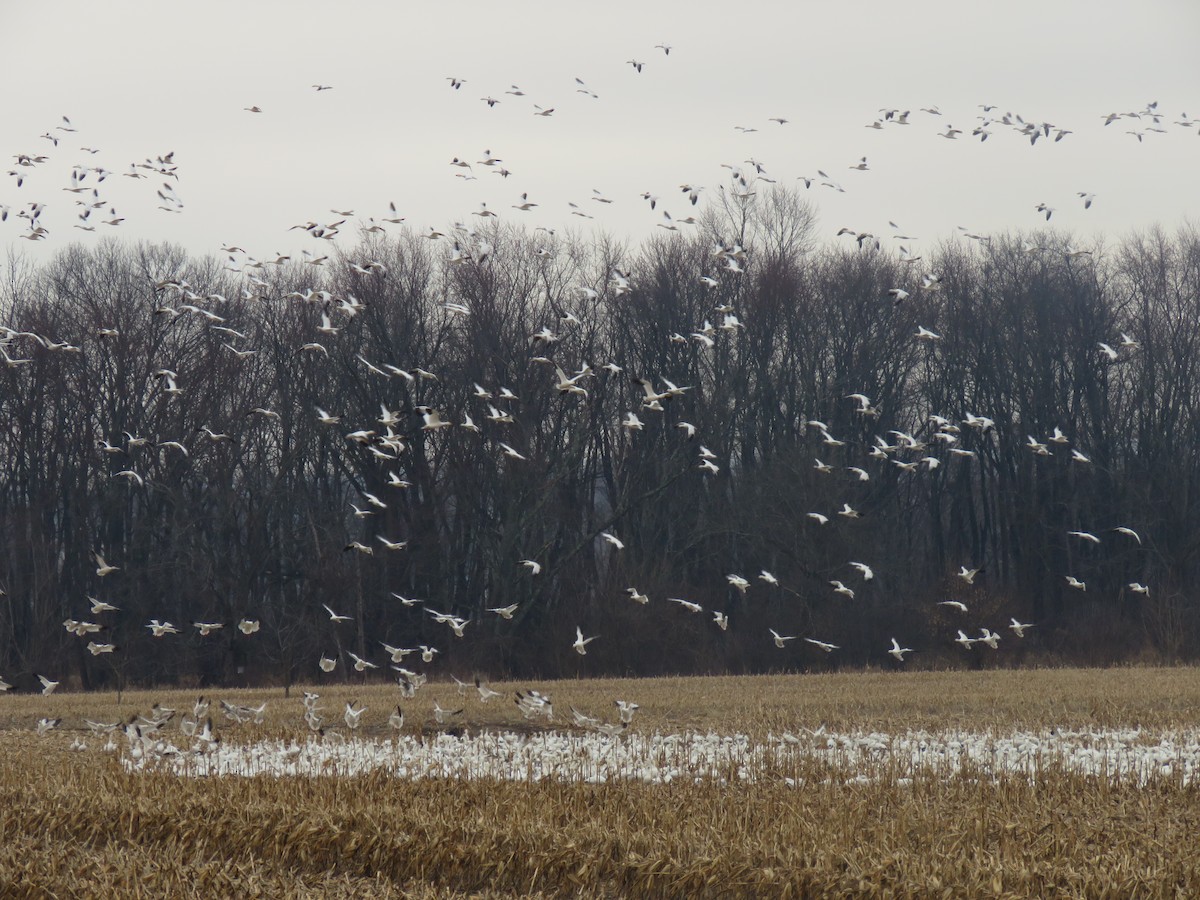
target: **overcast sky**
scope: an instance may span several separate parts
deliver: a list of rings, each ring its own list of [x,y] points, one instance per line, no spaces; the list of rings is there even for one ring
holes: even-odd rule
[[[0,68],[6,88],[0,137],[5,165],[26,175],[23,188],[8,174],[0,182],[0,203],[11,208],[0,243],[42,257],[73,241],[96,242],[103,234],[172,241],[201,254],[234,242],[255,255],[328,249],[289,225],[336,220],[332,208],[381,218],[392,201],[414,229],[473,221],[482,201],[506,219],[551,227],[598,227],[634,241],[657,232],[663,207],[678,217],[691,212],[679,184],[704,184],[711,195],[730,175],[720,164],[757,159],[780,185],[823,170],[846,191],[812,185],[825,238],[843,226],[887,235],[889,219],[928,246],[964,226],[980,233],[1047,226],[1034,207],[1042,201],[1057,209],[1051,222],[1083,242],[1100,233],[1112,238],[1159,223],[1171,230],[1195,215],[1200,189],[1200,129],[1177,125],[1185,112],[1200,118],[1200,4],[1192,0],[1009,0],[1000,4],[939,0],[831,2],[512,2],[506,3],[124,2],[0,3]],[[71,173],[75,164],[108,168],[93,224],[115,210],[122,224],[78,231]],[[1060,141],[1028,139],[996,122],[986,143],[971,136],[983,104],[1072,131]],[[126,178],[130,164],[174,151],[180,214],[158,210],[162,177]],[[15,214],[33,200],[45,204],[46,241],[21,240],[28,223]],[[1156,100],[1165,134],[1147,117],[1104,124],[1105,114],[1142,110]],[[885,107],[911,111],[909,125],[867,129]],[[477,163],[487,150],[504,161],[509,178]],[[15,154],[44,154],[49,161],[31,168],[16,166]],[[526,213],[512,208],[524,191],[539,206]],[[646,190],[663,198],[655,212],[639,196]],[[955,141],[938,136],[952,126],[965,132]],[[454,156],[474,164],[471,172],[449,165]],[[1086,212],[1075,192],[1097,195]],[[571,216],[570,200],[595,219]],[[555,110],[551,117],[536,117],[534,104]],[[869,171],[850,169],[865,154]],[[68,115],[75,132],[56,130]],[[349,222],[338,241],[354,240]],[[592,201],[594,188],[613,203]]]

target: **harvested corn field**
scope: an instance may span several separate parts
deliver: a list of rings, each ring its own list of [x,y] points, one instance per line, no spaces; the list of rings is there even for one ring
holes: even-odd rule
[[[581,681],[492,686],[499,698],[434,683],[400,705],[406,721],[396,728],[397,690],[390,686],[320,687],[316,701],[265,689],[206,697],[212,712],[196,723],[195,693],[104,694],[0,697],[0,878],[4,894],[350,896],[726,896],[876,894],[971,896],[1159,896],[1200,891],[1200,854],[1192,837],[1200,823],[1200,681],[1195,670],[1183,668]],[[553,705],[553,718],[524,716],[513,699],[533,689]],[[327,714],[319,732],[305,724],[306,706]],[[616,699],[638,706],[629,725],[621,724]],[[351,729],[340,714],[347,706],[362,711]],[[433,706],[459,715],[438,726]]]

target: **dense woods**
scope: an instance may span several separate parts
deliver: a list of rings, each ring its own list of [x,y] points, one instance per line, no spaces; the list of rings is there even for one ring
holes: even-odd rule
[[[947,243],[916,258],[870,240],[818,246],[809,207],[781,190],[752,206],[710,209],[701,225],[635,246],[490,222],[435,238],[402,229],[288,260],[193,257],[176,247],[107,243],[66,248],[44,266],[13,260],[4,268],[0,320],[8,329],[0,375],[0,675],[25,688],[39,672],[91,687],[121,683],[249,683],[385,676],[389,660],[379,643],[441,650],[430,671],[500,675],[648,674],[894,664],[885,652],[891,636],[917,651],[906,665],[979,665],[1196,658],[1200,515],[1200,237],[1193,229],[1137,235],[1083,252],[1053,230]],[[1003,631],[1011,616],[1035,625],[1022,640],[1005,631],[999,651],[954,646],[956,629]],[[834,654],[796,640],[778,650],[767,630],[837,643]],[[470,620],[459,639],[428,608]],[[102,625],[82,638],[63,629],[67,618]],[[571,650],[577,627],[597,638],[582,657]],[[349,666],[350,652],[381,666],[362,677]],[[153,637],[149,620],[175,623],[182,633]],[[115,643],[116,652],[91,655],[88,640]],[[329,676],[316,668],[322,654],[342,662]],[[962,566],[983,569],[971,585],[955,575]],[[866,562],[875,576],[867,582],[848,562]],[[100,577],[94,553],[118,569]],[[93,615],[89,597],[118,608]],[[511,620],[487,611],[518,604]],[[197,621],[226,626],[201,637]],[[352,621],[334,624],[323,603]],[[667,597],[701,604],[695,614]]]

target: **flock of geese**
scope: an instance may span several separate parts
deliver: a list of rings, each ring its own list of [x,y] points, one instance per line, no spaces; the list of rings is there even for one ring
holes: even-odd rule
[[[330,341],[363,306],[356,298],[314,289],[271,298],[263,270],[292,260],[288,254],[259,259],[227,243],[228,268],[246,278],[240,299],[204,293],[179,276],[158,283],[169,298],[154,313],[165,317],[194,316],[222,335],[224,348],[240,359],[256,353],[219,311],[228,304],[269,299],[321,306],[321,323],[299,351],[330,356]],[[928,438],[896,431],[876,436],[860,466],[832,466],[815,457],[814,469],[833,478],[841,469],[852,483],[870,481],[873,467],[895,466],[914,477],[951,462],[967,464],[989,438],[994,420],[968,411],[962,419],[931,415]],[[155,179],[159,211],[181,215],[185,206],[176,190],[181,176],[173,151],[132,163],[120,174],[95,164],[75,164],[65,187],[77,209],[73,229],[88,233],[124,223],[107,191],[114,182]],[[468,433],[484,440],[515,421],[516,394],[505,386],[474,385],[473,406],[452,414],[431,405],[416,407],[422,433]],[[382,406],[376,422],[345,425],[337,412],[314,408],[313,427],[345,429],[345,439],[366,448],[388,471],[387,484],[398,490],[409,485],[393,467],[405,451],[405,412]],[[552,352],[579,319],[563,310],[557,322],[529,335],[532,357],[566,401],[587,397],[592,378],[632,376],[613,360],[593,369],[586,361],[569,373]],[[949,141],[970,137],[983,141],[1006,133],[1036,144],[1060,142],[1075,133],[1069,128],[984,105],[969,131],[948,125],[936,135]],[[342,663],[363,674],[390,664],[405,696],[412,697],[427,677],[403,665],[410,654],[431,665],[440,650],[434,646],[398,647],[382,642],[376,660],[352,653],[320,656],[314,667],[328,676]],[[117,332],[109,327],[75,342],[0,325],[0,363],[19,372],[38,353],[84,354],[87,340],[104,340]],[[660,376],[636,376],[642,401],[615,425],[633,438],[651,417],[693,389]],[[492,251],[487,230],[459,223],[444,232],[431,228],[424,236],[445,246],[447,265],[485,264]],[[712,315],[687,334],[671,333],[669,340],[707,352],[721,340],[736,340],[744,326],[735,307],[715,303]],[[78,140],[73,122],[66,116],[40,136],[50,145],[44,152],[18,153],[8,175],[18,190],[51,160],[55,148]],[[89,611],[62,623],[95,656],[121,652],[119,646],[103,639],[105,617],[118,610],[111,603],[89,596]],[[751,251],[732,241],[713,244],[708,268],[695,276],[710,289],[745,274]],[[726,163],[730,183],[718,189],[737,204],[750,204],[759,190],[777,182],[763,162]],[[157,617],[143,624],[152,638],[169,640],[190,629],[203,638],[230,626],[251,640],[262,624],[247,616],[234,623],[201,621],[179,624]],[[157,709],[126,724],[87,723],[100,734],[122,730],[133,749],[153,746],[175,711]],[[100,440],[97,452],[134,460],[138,448],[188,455],[190,442],[173,436],[140,436],[125,432],[121,441]],[[980,644],[997,651],[1005,628],[1018,640],[1036,625],[1013,619],[1004,626],[981,622],[959,629],[952,641],[967,651]],[[1151,103],[1141,110],[1104,115],[1105,126],[1123,122],[1140,143],[1166,131],[1167,116]],[[24,222],[23,240],[47,241],[47,202],[32,200],[16,206],[0,205],[0,219]],[[1089,466],[1088,456],[1057,428],[1047,437],[1028,436],[1028,451],[1040,458],[1065,453],[1073,465]],[[325,248],[356,215],[353,209],[334,209],[333,217],[299,223],[292,228]],[[919,109],[885,108],[865,127],[879,131],[945,118],[936,106]],[[369,360],[359,352],[355,361],[374,377],[436,384],[439,375],[422,368]],[[473,163],[457,155],[450,161],[458,179],[473,181],[483,170],[507,179],[515,174],[489,148]],[[830,591],[849,600],[876,576],[871,564],[847,560],[847,575],[829,582]],[[181,732],[206,746],[217,741],[204,699],[180,723]],[[572,711],[577,725],[615,734],[628,726],[638,705],[618,699],[615,724]],[[784,634],[772,628],[762,637],[784,651],[797,640],[826,655],[842,648],[822,635]],[[719,473],[718,456],[701,443],[694,424],[679,421],[680,439],[696,442],[695,469],[708,477]],[[606,284],[576,287],[583,298],[634,293],[630,273],[613,268]],[[857,519],[861,514],[846,500],[839,509],[807,512],[806,522],[816,529]],[[694,216],[673,217],[649,190],[639,196],[659,218],[657,226],[672,231],[700,224]],[[518,692],[513,700],[525,716],[553,718],[551,698],[531,690]],[[774,575],[765,569],[752,579],[730,572],[728,586],[739,592],[783,589]],[[406,221],[392,202],[384,215],[356,219],[359,233],[379,234]],[[461,638],[473,620],[426,606],[426,613],[454,639]],[[354,539],[345,549],[365,555],[405,550],[406,542],[379,535],[375,544]],[[616,200],[595,189],[582,203],[568,203],[570,215],[586,219]],[[366,492],[346,513],[362,521],[387,508],[389,499]],[[186,387],[168,361],[154,373],[165,395],[186,398]],[[526,92],[514,84],[504,91],[486,89],[480,100],[489,108],[525,101]],[[848,188],[822,168],[798,178],[806,187],[845,192]],[[809,420],[806,427],[814,442],[831,450],[845,446],[822,421]],[[1138,351],[1138,341],[1124,334],[1096,349],[1110,359]],[[305,694],[304,721],[316,731],[328,724],[316,693]],[[915,239],[890,222],[904,263],[916,266],[922,258],[908,246]],[[883,249],[882,238],[870,231],[842,228],[864,251]],[[261,721],[263,709],[220,704],[230,721]],[[571,649],[582,657],[601,637],[576,626]],[[865,420],[880,414],[865,391],[846,397]],[[528,464],[527,455],[506,441],[492,443],[509,465]],[[364,259],[349,263],[363,277],[386,277],[384,262]],[[149,489],[145,475],[132,466],[114,473],[136,489]],[[915,651],[894,637],[881,651],[901,663]],[[686,181],[677,188],[690,207],[697,205],[705,186]],[[341,716],[348,730],[358,728],[367,710],[350,703]],[[95,551],[95,575],[101,580],[122,571]],[[329,254],[307,249],[297,261],[316,269],[326,264]],[[236,438],[204,427],[195,440],[216,445]],[[682,597],[665,597],[685,614],[702,615],[702,606]],[[856,180],[873,168],[863,155],[844,165]],[[529,578],[537,578],[548,561],[524,557],[520,563]],[[539,206],[525,190],[510,207],[519,215]],[[607,530],[598,537],[617,554],[626,546],[621,536]],[[441,725],[463,712],[434,705],[432,716]],[[448,300],[443,308],[449,316],[471,316],[468,305]],[[1122,524],[1109,529],[1123,539],[1142,543],[1136,530]],[[963,565],[956,578],[971,586],[982,569]],[[474,688],[483,703],[500,695],[476,678]],[[531,116],[550,119],[560,107],[532,104]],[[634,77],[651,77],[652,65],[630,58]],[[1103,540],[1096,532],[1071,531],[1071,538],[1096,545]],[[921,325],[912,339],[936,343],[942,336]],[[726,612],[710,610],[714,627],[724,631],[731,626]],[[1074,572],[1062,574],[1069,587],[1086,592],[1086,581]],[[573,89],[593,102],[600,96],[578,77]],[[652,600],[636,586],[629,586],[628,599],[643,606]],[[504,621],[513,618],[517,604],[486,610]],[[331,629],[352,619],[326,605]],[[499,215],[483,202],[473,214],[482,223]],[[1091,209],[1097,195],[1085,190],[1075,194],[1083,209]],[[922,291],[940,288],[936,272],[922,275]],[[42,694],[51,694],[61,683],[39,674]],[[967,603],[947,599],[940,604],[967,617]],[[910,292],[898,287],[887,292],[892,303],[904,303]],[[960,226],[963,237],[986,244],[989,236]],[[1200,132],[1199,122],[1184,115],[1173,125]],[[1057,209],[1039,201],[1033,210],[1048,221]],[[399,705],[387,715],[391,728],[404,726]],[[252,411],[266,422],[279,415],[264,405]],[[785,128],[790,119],[775,115],[763,127]],[[449,76],[449,89],[462,92],[468,80]],[[270,116],[269,110],[249,104],[246,113]],[[671,45],[659,44],[663,64],[670,59]],[[333,85],[312,84],[315,94],[333,91]],[[1150,588],[1133,582],[1128,589],[1147,595]],[[424,602],[395,595],[405,607]],[[45,718],[38,730],[53,728],[58,722]],[[738,132],[752,134],[758,127],[737,125]],[[552,255],[551,242],[533,252]],[[80,150],[94,156],[99,150],[84,145]],[[0,677],[0,692],[13,687]]]

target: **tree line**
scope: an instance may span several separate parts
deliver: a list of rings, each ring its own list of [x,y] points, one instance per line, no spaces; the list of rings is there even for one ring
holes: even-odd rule
[[[697,228],[630,244],[490,222],[433,236],[401,228],[293,259],[193,256],[173,245],[70,245],[41,266],[10,258],[0,299],[4,357],[0,366],[0,673],[23,688],[40,672],[91,687],[125,683],[288,683],[316,678],[382,677],[389,662],[379,643],[441,650],[429,672],[530,676],[821,669],[841,665],[886,665],[889,637],[917,650],[906,666],[1194,659],[1200,515],[1192,501],[1200,478],[1200,241],[1193,228],[1145,233],[1081,252],[1061,233],[1011,234],[900,253],[871,239],[819,246],[811,207],[782,189],[747,203],[712,206]],[[1023,639],[1006,632],[999,651],[954,646],[955,631],[1002,630],[1011,617],[1034,625]],[[94,621],[114,652],[93,655],[63,621]],[[798,640],[777,649],[768,631],[838,644],[832,654]],[[432,617],[430,608],[469,621],[460,639]],[[571,649],[576,628],[599,636],[582,656]],[[361,677],[350,668],[351,653],[381,666]],[[182,633],[154,638],[149,620],[174,623]],[[322,655],[341,662],[329,676],[316,669]],[[91,597],[118,608],[93,615]],[[226,626],[200,637],[197,621]],[[96,554],[117,570],[99,576]],[[511,620],[488,611],[516,604]],[[983,571],[968,585],[959,567]],[[848,562],[870,565],[868,582]],[[700,604],[695,614],[667,597]],[[334,624],[325,606],[352,620]]]

